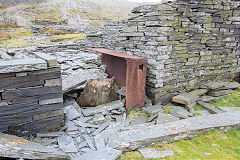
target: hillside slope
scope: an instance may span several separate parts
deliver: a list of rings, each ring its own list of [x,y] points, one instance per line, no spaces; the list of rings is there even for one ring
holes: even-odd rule
[[[138,4],[130,2],[126,0],[46,0],[0,0],[0,4],[11,5],[7,7],[1,7],[0,16],[0,22],[4,23],[9,22],[14,22],[20,25],[32,25],[35,20],[45,21],[47,20],[55,22],[65,22],[69,25],[101,25],[108,21],[116,21],[126,19],[131,11]]]

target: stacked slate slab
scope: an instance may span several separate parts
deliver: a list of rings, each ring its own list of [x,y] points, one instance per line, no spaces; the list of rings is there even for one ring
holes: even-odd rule
[[[132,11],[133,15],[127,22],[128,27],[124,28],[119,36],[119,42],[116,48],[122,52],[144,57],[148,59],[147,90],[148,95],[155,103],[169,101],[173,95],[171,94],[182,90],[190,90],[196,88],[208,82],[217,80],[222,81],[230,80],[239,75],[240,61],[239,42],[240,30],[240,2],[235,0],[178,0],[174,1],[164,1],[160,4],[156,5],[144,5],[136,8]]]
[[[61,79],[61,69],[55,65],[57,63],[50,63],[46,60],[40,59],[20,59],[5,61],[0,61],[0,132],[4,132],[19,135],[25,135],[48,132],[51,131],[56,131],[64,125],[63,100],[62,84]]]

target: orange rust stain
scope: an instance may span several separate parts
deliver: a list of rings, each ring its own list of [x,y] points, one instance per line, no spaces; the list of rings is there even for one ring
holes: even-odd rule
[[[16,140],[7,141],[11,143],[24,144],[28,143],[28,141],[24,139],[14,139]]]

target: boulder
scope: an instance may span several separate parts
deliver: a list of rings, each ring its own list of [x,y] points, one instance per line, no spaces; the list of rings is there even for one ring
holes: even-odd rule
[[[112,79],[94,80],[90,80],[88,81],[84,90],[80,97],[78,98],[77,103],[81,106],[93,107],[96,106],[103,104],[104,104],[117,100],[118,98],[115,88],[116,85],[115,78],[110,78]]]
[[[199,97],[198,95],[194,95],[186,93],[184,93],[179,95],[178,95],[172,98],[172,101],[178,103],[188,105],[186,104],[191,104],[197,101]]]

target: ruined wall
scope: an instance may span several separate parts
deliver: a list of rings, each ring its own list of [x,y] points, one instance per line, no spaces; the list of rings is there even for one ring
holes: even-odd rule
[[[61,71],[59,67],[51,67],[47,66],[47,62],[43,60],[39,59],[24,59],[20,60],[16,60],[0,61],[0,132],[6,132],[18,135],[24,135],[55,131],[59,130],[64,124],[63,102],[63,98],[61,76]]]
[[[186,90],[199,87],[207,81],[233,79],[239,71],[240,62],[239,58],[240,54],[239,48],[240,24],[240,2],[231,0],[177,0],[179,1],[138,7],[133,10],[133,16],[129,19],[127,28],[125,28],[120,36],[119,45],[116,49],[128,53],[148,58],[148,63],[147,88],[149,96],[157,102],[163,102],[171,98],[172,94],[177,91]]]

